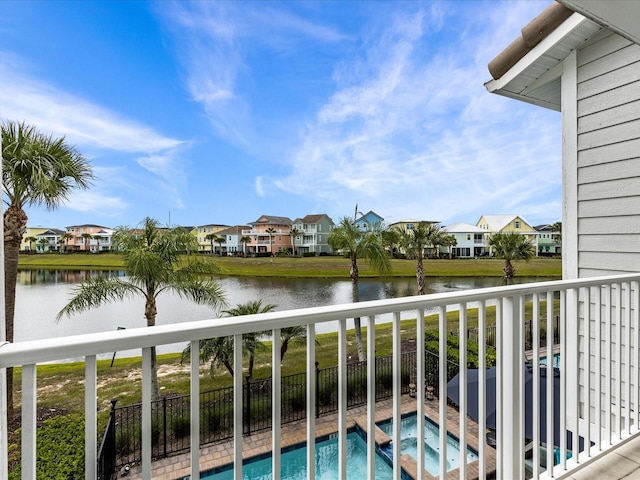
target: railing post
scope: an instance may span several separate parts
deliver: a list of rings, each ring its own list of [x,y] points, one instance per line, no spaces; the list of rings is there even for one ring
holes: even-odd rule
[[[248,436],[251,432],[251,398],[250,379],[251,379],[250,375],[245,375],[246,383],[246,406],[247,404],[246,411],[245,421],[246,429],[246,433]]]
[[[522,445],[524,432],[522,426],[523,422],[516,420],[523,418],[523,408],[521,400],[523,396],[524,388],[523,381],[524,359],[520,353],[522,349],[521,343],[523,324],[520,319],[519,310],[519,299],[515,297],[505,297],[502,301],[501,335],[502,347],[500,370],[502,379],[498,383],[498,389],[497,394],[501,401],[497,404],[503,408],[497,410],[498,420],[498,427],[502,432],[501,438],[502,442],[497,445],[502,451],[503,468],[501,474],[502,478],[523,478],[523,464]]]
[[[316,395],[315,396],[316,410],[315,414],[316,418],[319,418],[319,408],[320,404],[319,397],[319,362],[315,361],[315,391]]]

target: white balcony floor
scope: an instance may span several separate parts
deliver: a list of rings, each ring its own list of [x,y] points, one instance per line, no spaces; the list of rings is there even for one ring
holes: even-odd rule
[[[601,458],[590,464],[583,469],[574,473],[568,478],[574,480],[640,480],[640,436],[637,436],[629,441],[609,452]]]

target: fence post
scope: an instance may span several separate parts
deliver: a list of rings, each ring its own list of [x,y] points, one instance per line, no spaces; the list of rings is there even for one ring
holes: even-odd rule
[[[251,379],[250,375],[246,375],[246,405],[247,405],[246,410],[246,414],[245,418],[247,431],[245,432],[248,436],[251,432],[251,400],[250,379]]]
[[[163,397],[163,428],[164,458],[168,457],[167,456],[167,425],[166,404],[166,397]]]
[[[108,429],[108,438],[106,442],[107,447],[105,454],[105,470],[106,476],[103,478],[111,478],[116,466],[116,439],[115,428],[116,424],[115,413],[116,404],[118,400],[114,397],[111,401],[111,408]]]
[[[316,418],[319,418],[320,415],[319,410],[320,405],[319,396],[319,362],[315,361],[315,396],[316,409],[315,407],[316,414]]]

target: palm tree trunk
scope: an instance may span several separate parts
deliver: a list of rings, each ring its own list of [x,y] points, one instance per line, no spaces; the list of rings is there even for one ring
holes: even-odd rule
[[[13,343],[14,339],[14,329],[15,295],[18,266],[18,259],[21,241],[25,232],[28,218],[24,211],[19,207],[15,205],[10,205],[4,213],[4,251],[5,261],[4,265],[5,281],[5,338],[7,342]],[[7,413],[9,421],[13,421],[14,415],[13,388],[13,368],[7,368]]]
[[[356,339],[356,343],[359,361],[366,361],[366,355],[363,342],[361,326],[361,317],[354,317],[354,326]],[[359,302],[359,293],[358,288],[359,272],[356,258],[352,254],[351,263],[351,270],[350,274],[352,283],[352,299],[353,303]]]
[[[147,327],[155,326],[155,320],[157,312],[155,297],[154,293],[155,289],[154,286],[148,286],[147,291],[145,309],[145,317],[147,320]],[[158,400],[160,398],[157,371],[157,361],[156,346],[151,346],[151,375],[152,401]]]
[[[515,269],[509,259],[505,259],[505,263],[504,266],[503,271],[505,275],[505,281],[506,285],[513,285],[513,278],[515,274]]]
[[[418,289],[418,295],[424,295],[425,283],[425,278],[424,267],[423,262],[421,254],[418,258],[416,270],[416,274]]]

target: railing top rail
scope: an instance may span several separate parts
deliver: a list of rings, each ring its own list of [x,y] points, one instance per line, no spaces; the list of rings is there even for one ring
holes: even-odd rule
[[[357,317],[461,304],[584,287],[635,281],[640,281],[640,273],[572,280],[564,280],[487,288],[348,304],[336,305],[236,317],[219,318],[166,325],[54,338],[0,345],[0,368],[38,363],[147,347],[267,330],[319,323]]]

